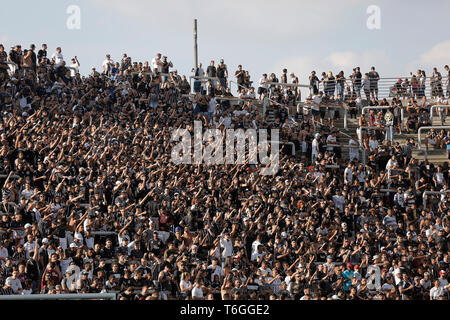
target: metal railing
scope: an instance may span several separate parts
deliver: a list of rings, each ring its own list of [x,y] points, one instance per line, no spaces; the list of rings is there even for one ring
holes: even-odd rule
[[[425,210],[427,206],[427,195],[445,195],[449,193],[450,193],[450,190],[445,190],[447,191],[424,191],[422,195],[423,199],[423,206]]]
[[[428,155],[428,152],[427,148],[423,149],[422,147],[421,140],[421,135],[423,130],[438,129],[444,129],[449,130],[450,128],[450,126],[423,126],[418,129],[418,146],[417,150],[424,152],[425,156],[425,160],[426,159]]]
[[[190,76],[189,79],[189,83],[192,91],[193,89],[194,91],[194,87],[192,85],[192,79],[196,80],[200,80],[201,83],[206,83],[211,80],[219,81],[219,78],[217,77],[198,76]]]
[[[388,77],[384,78],[379,78],[375,87],[378,89],[378,99],[388,98],[392,98],[398,95],[400,97],[405,98],[409,98],[422,93],[428,98],[438,97],[437,96],[436,92],[432,92],[434,88],[439,87],[439,85],[431,86],[430,81],[430,77],[426,77],[425,85],[421,88],[417,87],[417,90],[414,90],[411,84],[411,76],[401,76],[401,77],[391,78]],[[361,79],[361,88],[359,93],[363,99],[366,98],[366,91],[369,91],[370,87],[370,79],[365,87],[364,85],[365,79]],[[348,87],[352,93],[354,87],[350,79],[346,79],[346,83],[344,85],[344,94],[348,94]],[[445,89],[448,84],[446,79],[443,78],[440,82],[440,86],[445,95]],[[319,89],[325,93],[328,91],[324,88],[324,83],[328,84],[327,80],[319,82]],[[331,85],[335,87],[332,94],[337,95],[337,83],[335,82]],[[398,84],[398,80],[401,78],[402,80],[399,91],[397,90]],[[405,79],[408,81],[406,85]]]
[[[345,105],[336,105],[330,104],[332,105],[324,104],[319,104],[319,108],[322,107],[324,107],[328,109],[339,109],[343,110],[344,130],[348,130],[348,107]],[[303,108],[312,109],[312,107],[308,104],[304,102],[301,102],[297,104],[297,111],[299,108]]]
[[[366,112],[365,111],[373,109],[380,109],[378,110],[389,109],[393,107],[391,106],[366,106],[362,108],[362,115],[365,115]],[[401,108],[400,111],[401,125],[401,129],[404,130],[404,108]]]
[[[430,119],[431,123],[433,123],[434,111],[438,109],[439,108],[446,109],[450,108],[450,105],[432,105],[430,109]],[[445,115],[443,114],[440,114],[440,112],[438,112],[438,116],[440,117],[441,123],[443,125],[445,124]],[[444,117],[442,117],[443,115],[444,115]]]

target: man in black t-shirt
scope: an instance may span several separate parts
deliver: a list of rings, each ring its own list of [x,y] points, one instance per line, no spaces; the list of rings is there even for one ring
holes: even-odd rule
[[[46,44],[42,44],[42,48],[38,51],[37,58],[39,63],[43,62],[42,61],[42,59],[47,59],[47,46]]]
[[[214,65],[214,60],[211,60],[210,64],[207,68],[206,73],[207,73],[207,77],[216,77],[217,73],[216,67]],[[211,84],[214,89],[216,85],[216,80],[213,80],[209,79],[209,81]]]
[[[312,71],[310,77],[309,76],[310,84],[310,90],[312,95],[317,95],[319,92],[319,80],[317,76],[315,71]]]
[[[222,59],[221,59],[219,64],[216,69],[216,74],[219,79],[220,84],[225,91],[227,88],[227,82],[228,72],[226,64],[224,64],[224,60]]]
[[[370,94],[378,100],[378,81],[380,78],[379,74],[375,71],[375,67],[371,67],[371,71],[369,73],[369,82]]]
[[[14,63],[17,65],[17,69],[20,69],[21,55],[21,46],[19,45],[17,45],[11,49],[9,53],[9,58],[8,56],[9,61]]]
[[[29,51],[31,51],[31,54],[32,68],[35,72],[37,68],[37,58],[36,54],[34,50],[35,50],[35,46],[36,45],[32,44],[31,43]]]
[[[362,75],[359,67],[356,67],[354,71],[355,71],[354,74],[354,94],[356,95],[360,94],[362,79]]]
[[[235,73],[235,76],[237,80],[238,86],[238,87],[237,91],[240,92],[241,90],[241,86],[244,86],[245,75],[245,71],[243,70],[242,65],[238,65],[238,69]]]

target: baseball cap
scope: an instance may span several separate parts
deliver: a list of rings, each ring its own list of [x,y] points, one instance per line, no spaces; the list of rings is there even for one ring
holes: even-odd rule
[[[181,231],[181,228],[180,227],[176,227],[175,230],[175,232]]]
[[[348,262],[347,264],[347,268],[351,268],[353,266],[352,263]]]
[[[32,225],[28,223],[26,224],[25,224],[24,228],[31,228],[32,226]]]
[[[439,274],[445,274],[446,272],[444,270],[440,270]]]
[[[320,137],[322,135],[320,133],[316,133],[315,136],[316,137]]]
[[[68,246],[71,248],[77,248],[77,245],[74,243],[72,243]]]
[[[43,244],[48,244],[49,242],[48,238],[44,238],[42,241]]]

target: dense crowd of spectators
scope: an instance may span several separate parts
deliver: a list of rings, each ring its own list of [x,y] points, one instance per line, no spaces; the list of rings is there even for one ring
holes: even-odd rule
[[[323,75],[322,81],[312,72],[310,90],[301,108],[289,108],[301,100],[301,90],[294,86],[277,85],[276,75],[263,75],[256,93],[248,72],[239,67],[234,75],[243,101],[236,104],[226,97],[231,97],[228,69],[223,60],[215,68],[213,60],[205,73],[200,66],[191,71],[198,77],[191,90],[189,81],[174,70],[172,62],[159,54],[149,63],[134,62],[126,53],[118,63],[107,55],[99,72],[94,67],[88,76],[80,76],[77,56],[67,65],[60,47],[50,57],[44,44],[36,55],[34,45],[23,51],[17,45],[7,54],[0,45],[0,156],[1,215],[0,224],[0,294],[56,294],[117,292],[122,300],[183,299],[251,299],[440,300],[449,298],[449,274],[450,202],[448,161],[439,166],[411,156],[416,143],[411,138],[401,145],[393,139],[393,132],[400,132],[398,108],[402,108],[400,97],[379,101],[376,82],[379,77],[374,68],[366,75],[370,80],[366,86],[358,67],[347,84],[343,73]],[[281,149],[280,168],[275,176],[260,176],[261,165],[248,164],[224,165],[175,165],[171,160],[171,129],[186,128],[192,132],[194,120],[202,121],[203,128],[279,129],[281,142],[294,144],[296,152],[285,143]],[[348,152],[336,146],[344,135],[335,124],[345,106],[361,124],[377,128],[351,135]],[[418,92],[407,108],[407,130],[417,130],[413,110],[429,112]],[[443,132],[429,133],[427,144],[450,147],[450,134]],[[360,114],[363,103],[371,106],[388,105],[390,109]],[[284,69],[280,83],[298,83],[297,77]],[[272,99],[262,115],[259,101],[267,95]],[[423,198],[423,191],[442,191],[440,195]],[[367,162],[363,164],[360,152],[366,150]],[[319,83],[326,81],[325,91],[319,90]]]

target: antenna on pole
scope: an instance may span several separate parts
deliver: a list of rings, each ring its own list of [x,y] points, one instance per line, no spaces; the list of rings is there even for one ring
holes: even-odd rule
[[[198,53],[197,36],[197,19],[194,19],[194,68],[197,68],[198,66]]]

